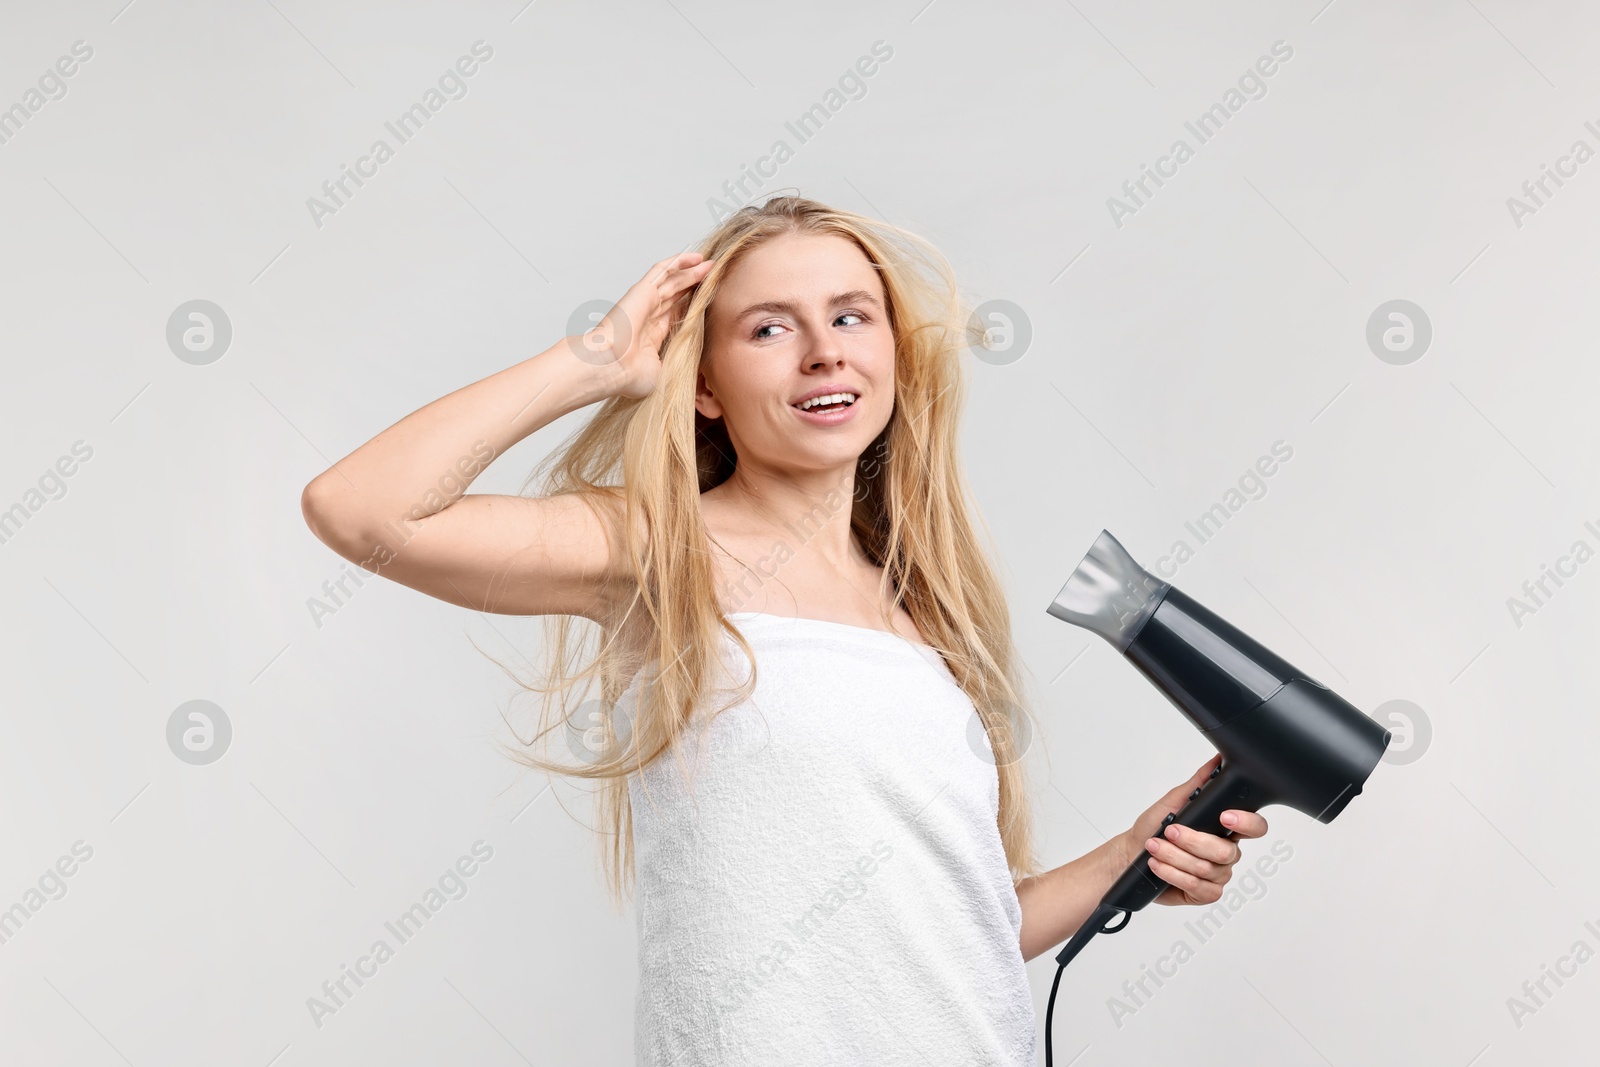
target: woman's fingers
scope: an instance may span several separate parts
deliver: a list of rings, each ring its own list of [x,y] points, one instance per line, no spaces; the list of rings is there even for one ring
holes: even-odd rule
[[[1242,852],[1236,842],[1172,823],[1165,829],[1163,837],[1150,839],[1145,846],[1153,857],[1178,868],[1207,878],[1224,875],[1226,869],[1240,858]]]
[[[1228,873],[1228,867],[1193,855],[1167,842],[1159,842],[1154,846],[1147,844],[1147,851],[1151,852],[1150,868],[1153,873],[1179,888],[1190,888],[1193,884],[1168,877],[1168,872],[1176,872],[1198,881],[1225,881]]]
[[[1174,824],[1166,828],[1167,841],[1186,851],[1216,863],[1229,864],[1236,862],[1242,855],[1240,846],[1232,839],[1198,831],[1189,827],[1181,827]]]
[[[1223,858],[1218,861],[1192,853],[1170,841],[1164,841],[1159,838],[1152,838],[1144,844],[1144,851],[1150,854],[1153,869],[1156,861],[1207,881],[1226,880],[1230,863]]]
[[[1152,857],[1150,864],[1151,872],[1182,894],[1187,901],[1198,903],[1212,903],[1221,898],[1223,890],[1221,882],[1204,878]],[[1166,890],[1161,896],[1165,896],[1172,890]],[[1184,902],[1175,899],[1174,903]]]
[[[715,261],[711,260],[701,260],[692,264],[670,268],[668,272],[652,279],[654,294],[651,311],[652,317],[665,317],[672,307],[675,300],[682,292],[704,280]],[[697,252],[688,255],[699,256]]]
[[[1164,891],[1162,897],[1173,903],[1212,903],[1221,897],[1224,885],[1230,880],[1233,866],[1242,856],[1242,850],[1235,840],[1172,824],[1163,829],[1162,836],[1148,839],[1146,844],[1151,872],[1168,883],[1178,892],[1169,898]],[[1232,818],[1232,825],[1224,818],[1224,825],[1241,838],[1263,837],[1268,825],[1259,813],[1230,809],[1222,814]]]
[[[699,261],[702,257],[701,253],[692,251],[677,253],[662,260],[655,264],[652,272],[658,274],[667,272],[684,265]]]
[[[653,325],[664,327],[670,316],[679,295],[704,279],[714,261],[704,260],[695,264],[674,270],[656,289],[656,298],[651,309],[651,321]]]
[[[706,259],[681,267],[670,280],[669,294],[674,295],[704,279],[714,264],[715,260]]]
[[[1250,838],[1259,838],[1266,834],[1268,827],[1266,820],[1258,813],[1231,809],[1222,813],[1221,821],[1224,827],[1241,837]]]
[[[663,325],[668,318],[675,296],[704,279],[714,261],[706,258],[699,252],[685,252],[655,263],[643,280],[625,295],[623,315],[642,318],[647,331]],[[623,325],[623,333],[631,333],[631,323]]]
[[[1210,778],[1212,772],[1219,764],[1222,758],[1220,753],[1204,763],[1191,777],[1188,781],[1175,788],[1172,792],[1188,794],[1196,787],[1205,785]]]
[[[659,287],[670,282],[677,288],[683,287],[679,283],[683,275],[708,262],[699,252],[685,252],[668,258],[655,265],[651,273],[651,282]]]

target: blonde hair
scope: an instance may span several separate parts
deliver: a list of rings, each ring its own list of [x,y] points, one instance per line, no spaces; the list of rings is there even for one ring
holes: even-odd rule
[[[721,613],[699,495],[728,478],[735,460],[723,423],[699,414],[693,402],[712,302],[722,279],[758,244],[787,233],[838,235],[858,245],[883,282],[895,346],[895,403],[889,424],[858,461],[849,523],[863,551],[883,572],[878,598],[903,607],[972,701],[989,738],[999,782],[998,828],[1014,882],[1037,872],[1021,748],[1032,732],[1003,589],[969,516],[967,488],[958,454],[958,418],[965,396],[963,356],[975,331],[947,261],[931,244],[903,229],[797,196],[780,196],[738,210],[704,239],[697,250],[718,262],[701,282],[680,295],[662,347],[662,365],[655,391],[643,398],[612,397],[530,475],[542,495],[580,494],[607,526],[614,550],[624,553],[633,570],[632,597],[621,617],[598,626],[604,638],[597,654],[579,669],[568,663],[578,616],[553,616],[547,684],[517,683],[544,696],[539,732],[509,757],[538,770],[597,781],[606,884],[617,906],[631,893],[634,876],[629,776],[674,750],[694,714],[711,691],[721,633],[733,638],[750,664],[748,680],[716,714],[753,693],[756,667],[751,647]],[[574,733],[585,734],[583,763],[557,762],[527,752],[540,738]],[[643,672],[630,720],[618,703],[637,671]],[[629,621],[644,623],[634,647],[618,638]],[[599,677],[600,697],[573,708]],[[572,724],[573,710],[584,713],[593,725]]]

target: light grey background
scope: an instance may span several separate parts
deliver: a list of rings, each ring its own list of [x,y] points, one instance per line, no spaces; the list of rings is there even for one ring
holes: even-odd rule
[[[923,4],[540,3],[110,3],[4,6],[0,106],[11,106],[78,40],[94,53],[0,150],[3,392],[0,509],[17,505],[77,440],[94,452],[0,549],[0,594],[8,607],[0,749],[0,908],[12,907],[79,840],[93,853],[0,949],[0,1061],[74,1064],[631,1063],[635,927],[605,904],[580,789],[520,771],[489,749],[515,687],[471,643],[504,660],[539,651],[540,620],[480,616],[374,579],[318,626],[307,603],[348,568],[303,526],[297,496],[313,475],[413,409],[551,345],[584,301],[616,297],[654,261],[691,244],[713,224],[707,200],[783,138],[796,152],[766,189],[788,188],[915,229],[947,252],[972,298],[1012,300],[1031,321],[1030,349],[1004,366],[975,360],[964,455],[1001,561],[1045,730],[1032,747],[1042,856],[1059,865],[1114,834],[1211,754],[1199,735],[1104,642],[1046,616],[1044,607],[1103,527],[1150,567],[1181,538],[1195,550],[1174,583],[1369,711],[1410,700],[1432,728],[1329,827],[1279,808],[1246,865],[1280,841],[1294,853],[1205,945],[1184,927],[1198,909],[1152,907],[1087,949],[1064,975],[1055,1025],[1060,1064],[1573,1064],[1590,1049],[1600,963],[1587,962],[1519,1022],[1507,1003],[1581,941],[1600,949],[1590,814],[1600,796],[1593,678],[1600,562],[1589,561],[1519,624],[1507,602],[1580,540],[1600,549],[1594,347],[1600,160],[1589,160],[1520,225],[1506,202],[1600,125],[1600,12],[1574,1]],[[335,1014],[315,1026],[306,1004],[480,838],[494,857]],[[306,205],[479,39],[495,51],[454,99],[319,228]],[[1119,227],[1106,201],[1160,156],[1278,40],[1294,50],[1254,98]],[[173,709],[200,698],[223,707],[234,734],[220,761],[190,766],[167,748]],[[234,334],[222,359],[193,366],[166,345],[168,316],[195,298],[221,306]],[[1395,298],[1423,308],[1434,335],[1422,358],[1397,366],[1367,347],[1368,316]],[[881,39],[894,54],[805,145],[785,129]],[[1205,545],[1186,529],[1279,440],[1294,453]],[[511,493],[584,412],[537,433],[481,476],[475,490]],[[1182,938],[1196,953],[1118,1025],[1108,1003]],[[1051,952],[1029,965],[1041,1019],[1054,966]]]

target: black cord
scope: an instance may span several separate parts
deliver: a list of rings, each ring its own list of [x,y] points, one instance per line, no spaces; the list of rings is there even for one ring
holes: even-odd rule
[[[1046,1063],[1047,1067],[1053,1067],[1052,1036],[1051,1020],[1053,1015],[1053,1008],[1059,983],[1066,965],[1060,965],[1052,985],[1048,1000],[1044,1034],[1045,1038]]]
[[[1047,1005],[1045,1028],[1046,1067],[1053,1067],[1052,1024],[1054,1003],[1060,980],[1066,966],[1097,933],[1116,933],[1126,926],[1132,911],[1113,906],[1102,904],[1083,924],[1057,956],[1058,970],[1052,985]],[[1107,925],[1111,919],[1121,913],[1121,922],[1114,926]]]

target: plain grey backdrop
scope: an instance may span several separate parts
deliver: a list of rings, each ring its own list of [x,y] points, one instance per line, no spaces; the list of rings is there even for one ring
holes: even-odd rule
[[[767,5],[698,0],[386,4],[107,2],[5,6],[1,38],[0,593],[7,608],[0,752],[0,1061],[74,1064],[631,1063],[635,925],[606,904],[580,788],[514,767],[490,748],[517,689],[491,661],[538,653],[542,622],[462,611],[378,578],[363,583],[303,525],[298,494],[312,476],[413,409],[554,344],[587,301],[610,300],[745,199],[787,189],[913,229],[943,249],[974,302],[993,301],[993,350],[973,354],[963,454],[1002,567],[1042,726],[1029,753],[1042,858],[1064,864],[1114,834],[1211,755],[1202,737],[1108,645],[1043,610],[1103,527],[1187,592],[1397,731],[1390,755],[1333,825],[1269,807],[1269,837],[1245,846],[1229,920],[1202,940],[1193,908],[1150,907],[1068,967],[1056,1008],[1060,1064],[1575,1064],[1593,1045],[1600,925],[1588,816],[1600,798],[1593,657],[1600,595],[1596,321],[1600,13],[1590,5],[1499,0],[979,4],[964,0]],[[536,462],[587,415],[578,411],[529,438],[482,474],[473,491],[516,492]],[[476,847],[491,854],[405,943],[386,929]],[[328,1014],[310,1003],[382,938],[395,953]],[[1054,952],[1030,963],[1041,1028]],[[418,103],[428,118],[402,140],[387,126]],[[1240,884],[1275,844],[1291,858]]]

